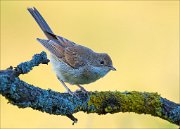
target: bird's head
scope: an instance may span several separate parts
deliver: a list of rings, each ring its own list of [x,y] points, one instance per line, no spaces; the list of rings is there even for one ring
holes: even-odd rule
[[[102,67],[109,70],[116,71],[116,70],[113,66],[112,61],[109,55],[105,53],[98,53],[96,57],[98,59],[94,59],[96,60],[96,66],[101,67]]]

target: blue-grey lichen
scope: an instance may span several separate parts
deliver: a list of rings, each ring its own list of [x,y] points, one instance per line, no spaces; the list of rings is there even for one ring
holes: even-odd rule
[[[23,74],[27,73],[31,70],[33,70],[31,69],[35,66],[38,66],[40,63],[45,64],[47,64],[49,61],[49,59],[47,59],[47,56],[45,52],[44,51],[39,54],[35,54],[32,59],[32,60],[25,62],[22,63],[17,66],[15,70],[19,73]]]
[[[1,82],[2,89],[0,86],[0,93],[8,99],[10,103],[16,105],[20,108],[31,107],[34,109],[39,110],[43,112],[46,112],[50,114],[62,115],[73,114],[74,112],[78,112],[80,110],[79,106],[81,105],[81,106],[88,101],[88,97],[86,97],[86,94],[79,93],[79,98],[74,97],[68,94],[63,93],[61,94],[57,92],[50,90],[44,90],[34,86],[26,83],[23,81],[22,81],[17,77],[18,78],[14,78],[13,81],[5,83],[4,82],[4,86]]]
[[[133,112],[141,114],[150,114],[154,116],[157,116],[175,124],[180,125],[180,105],[161,97],[157,93],[139,92],[135,91],[129,92],[110,91],[98,92],[88,92],[86,95],[82,92],[76,92],[76,97],[71,95],[67,93],[61,93],[50,90],[46,90],[39,88],[20,80],[18,76],[21,74],[24,74],[32,70],[32,67],[37,66],[42,63],[42,64],[46,64],[50,61],[47,58],[45,51],[41,53],[35,55],[32,60],[20,64],[14,69],[11,67],[5,70],[0,70],[0,94],[10,101],[10,103],[16,105],[20,108],[30,107],[33,109],[37,110],[51,114],[58,115],[64,115],[68,117],[75,122],[78,120],[71,114],[81,111],[89,113],[96,113],[101,114],[123,112]]]

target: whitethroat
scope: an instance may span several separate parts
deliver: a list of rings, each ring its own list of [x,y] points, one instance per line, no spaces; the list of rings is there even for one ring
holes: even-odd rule
[[[65,82],[66,82],[73,85],[77,85],[83,92],[88,92],[80,85],[91,83],[103,77],[104,76],[111,70],[115,71],[116,70],[113,66],[112,61],[109,55],[105,53],[98,53],[88,48],[81,45],[79,45],[63,37],[54,34],[49,26],[41,15],[36,8],[28,8],[28,10],[42,30],[48,39],[41,39],[37,38],[37,39],[50,53],[50,61],[52,64],[54,70],[58,79],[63,85],[66,89],[69,94],[74,95],[74,92],[73,92],[66,86]]]

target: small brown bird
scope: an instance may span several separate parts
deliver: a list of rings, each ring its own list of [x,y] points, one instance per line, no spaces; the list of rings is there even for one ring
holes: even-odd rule
[[[65,82],[75,85],[77,85],[82,91],[87,92],[81,85],[84,84],[88,84],[93,82],[101,78],[107,74],[110,70],[117,70],[112,66],[112,61],[109,55],[105,53],[97,53],[86,47],[79,45],[60,36],[55,35],[52,31],[49,26],[41,15],[36,8],[28,8],[28,10],[42,30],[48,39],[48,40],[41,39],[37,38],[37,39],[50,53],[51,54],[50,61],[52,63],[54,71],[56,72],[56,75],[58,79],[63,85],[66,89],[68,93],[72,95],[74,94],[65,84]]]

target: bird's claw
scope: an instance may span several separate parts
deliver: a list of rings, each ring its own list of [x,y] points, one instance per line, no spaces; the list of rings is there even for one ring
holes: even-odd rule
[[[73,97],[79,98],[76,93],[77,92],[72,92],[71,90],[67,90],[67,94],[68,93]]]
[[[81,89],[74,91],[76,92],[80,91],[84,93],[85,94],[87,94],[89,92],[83,88],[79,88]]]
[[[79,88],[81,89],[74,91],[77,93],[81,93],[86,96],[87,94],[88,96],[88,91],[86,90],[82,87],[83,88]]]

